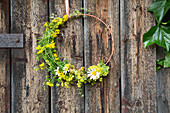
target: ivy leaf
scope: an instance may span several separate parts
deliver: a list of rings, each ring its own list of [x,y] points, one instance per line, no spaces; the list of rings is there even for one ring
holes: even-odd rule
[[[166,57],[165,55],[164,67],[170,67],[170,51],[169,53],[167,53]]]
[[[157,25],[150,28],[150,30],[143,35],[143,40],[145,48],[150,45],[154,44],[155,43],[162,47],[164,47],[168,52],[170,48],[170,26],[168,24],[165,26],[161,25]]]
[[[170,0],[158,0],[154,2],[150,5],[150,6],[148,10],[149,11],[153,12],[158,24],[158,26],[161,22],[165,14],[166,14],[170,7]]]

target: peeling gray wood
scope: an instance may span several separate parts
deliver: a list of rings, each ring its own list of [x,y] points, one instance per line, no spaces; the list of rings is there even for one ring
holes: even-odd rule
[[[10,95],[11,97],[10,92],[11,94],[10,87],[10,49],[0,49],[0,113],[10,113]],[[9,33],[9,14],[8,16],[9,12],[9,0],[2,0],[0,3],[0,33]]]
[[[119,93],[120,87],[119,80],[120,76],[119,47],[119,1],[117,0],[84,0],[84,5],[85,9],[90,9],[92,12],[92,14],[98,17],[103,20],[106,24],[110,26],[112,32],[114,37],[114,54],[110,62],[110,72],[108,76],[104,78],[103,82],[100,82],[93,86],[89,84],[85,85],[85,113],[120,113],[120,97]],[[98,61],[103,59],[105,63],[111,53],[112,47],[112,41],[109,36],[109,32],[107,32],[107,28],[101,23],[97,20],[93,19],[95,18],[86,17],[84,21],[84,51],[85,67],[87,68],[91,65],[97,65]]]
[[[120,15],[121,19],[120,22],[121,48],[121,81],[122,101],[121,99],[122,105],[122,113],[155,113],[157,112],[156,107],[156,49],[154,45],[146,48],[145,50],[143,44],[142,38],[143,40],[143,35],[149,28],[155,24],[155,19],[154,21],[153,16],[151,13],[147,12],[147,10],[149,6],[153,1],[154,0],[146,0],[142,1],[134,0],[121,0],[120,3],[120,11],[121,9]]]
[[[61,37],[57,38],[56,40],[57,50],[61,56],[61,57],[66,59],[66,58],[71,61],[71,64],[76,65],[79,69],[82,65],[83,67],[83,27],[82,18],[78,18],[80,19],[73,19],[67,22],[64,29],[61,29]],[[51,112],[54,113],[84,113],[84,98],[80,97],[82,96],[78,94],[79,92],[76,83],[75,84],[71,84],[70,83],[69,88],[59,87],[52,87],[51,92]],[[65,1],[63,0],[51,0],[50,3],[50,14],[53,13],[60,17],[64,16],[66,12],[65,11]],[[71,13],[76,9],[78,9],[82,7],[82,1],[80,0],[70,0],[70,13]]]
[[[11,106],[12,113],[49,113],[49,91],[47,87],[45,91],[42,84],[45,79],[45,76],[48,74],[46,70],[42,71],[35,72],[34,67],[38,65],[37,64],[34,53],[36,50],[37,41],[36,39],[38,35],[36,34],[40,34],[43,30],[44,32],[44,24],[48,19],[48,11],[47,0],[11,0],[11,29],[11,33],[22,33],[24,36],[24,48],[22,49],[12,49],[11,52],[12,69],[11,75],[12,83],[12,108]]]
[[[156,86],[157,92],[157,112],[160,113],[169,113],[170,111],[170,68],[163,68],[158,71],[157,72],[157,80],[156,78],[157,82],[156,82],[157,84],[157,88]],[[156,50],[157,58],[157,59],[161,59],[165,57],[164,50],[164,49],[157,46]]]
[[[0,48],[23,48],[23,34],[0,34]]]

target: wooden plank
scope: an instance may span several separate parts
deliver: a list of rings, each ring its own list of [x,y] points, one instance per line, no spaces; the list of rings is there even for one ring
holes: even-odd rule
[[[156,62],[155,64],[156,58],[156,50],[155,46],[151,46],[144,49],[143,43],[142,38],[143,40],[143,35],[150,27],[154,25],[155,22],[151,13],[147,12],[147,10],[150,5],[153,1],[154,0],[145,0],[141,1],[135,0],[121,0],[120,3],[120,7],[121,13],[120,11],[121,23],[120,21],[121,29],[121,63],[121,80],[122,88],[121,86],[122,94],[122,113],[156,113]]]
[[[112,57],[110,65],[111,65],[110,72],[108,76],[104,78],[104,81],[93,86],[91,85],[86,85],[85,88],[85,113],[120,113],[120,99],[119,90],[120,66],[119,57],[120,59],[119,50],[119,0],[84,0],[84,6],[87,10],[89,7],[92,12],[92,14],[98,17],[106,22],[110,27],[114,37],[114,48],[115,48],[113,57]],[[87,68],[91,65],[95,64],[95,65],[99,62],[97,61],[104,59],[105,62],[107,58],[108,58],[111,52],[112,48],[112,41],[109,36],[109,33],[104,25],[97,20],[87,17],[84,22],[84,35],[85,67]]]
[[[157,109],[158,113],[169,113],[170,111],[170,68],[164,68],[158,71],[157,72],[157,83],[156,81],[157,87],[156,87],[157,89]],[[163,50],[164,52],[163,48],[157,47],[156,50],[157,59],[161,59],[165,57],[165,53],[164,55]]]
[[[82,19],[80,18],[81,19],[77,19],[69,21],[66,25],[68,27],[64,28],[61,32],[62,36],[60,39],[57,39],[57,43],[58,51],[62,58],[69,59],[71,62],[71,64],[77,64],[77,67],[79,67],[83,66],[83,28]],[[83,113],[84,111],[84,98],[83,98],[77,93],[79,92],[77,87],[76,84],[71,84],[68,89],[60,87],[53,87],[51,92],[51,112],[54,113]],[[63,0],[51,0],[50,3],[50,13],[53,13],[61,17],[66,13],[65,10],[65,1]],[[70,0],[70,12],[72,12],[76,9],[79,9],[81,6],[82,8],[82,1],[80,0]]]
[[[47,0],[12,0],[11,5],[11,32],[14,33],[23,33],[24,35],[24,44],[25,48],[23,49],[12,49],[12,53],[11,51],[12,57],[12,95],[12,113],[48,113],[49,111],[49,91],[48,89],[44,90],[42,82],[45,80],[45,76],[47,75],[47,71],[37,71],[39,72],[34,71],[34,69],[36,62],[34,53],[36,50],[36,42],[37,34],[40,34],[43,30],[44,32],[44,25],[43,27],[44,22],[48,20],[48,9]]]
[[[57,43],[58,51],[62,58],[68,59],[72,62],[70,63],[74,65],[76,64],[79,69],[82,65],[83,67],[83,28],[82,19],[80,18],[81,19],[77,19],[69,21],[66,26],[68,26],[61,31],[62,36],[62,40],[61,38],[57,40]],[[77,93],[79,92],[76,84],[73,84],[68,87],[71,87],[67,89],[60,86],[61,87],[54,87],[52,88],[51,97],[51,112],[54,113],[83,113],[84,111],[84,98],[80,97],[82,96]],[[61,17],[65,14],[66,14],[65,9],[65,2],[60,0],[54,0],[50,1],[50,13],[53,13]],[[76,9],[80,9],[78,8],[82,7],[82,1],[80,0],[70,0],[70,13],[74,11]]]
[[[23,48],[23,34],[0,34],[0,48]]]
[[[10,50],[8,49],[0,49],[0,112],[3,113],[10,113]],[[0,33],[9,33],[9,0],[2,0],[0,3]]]

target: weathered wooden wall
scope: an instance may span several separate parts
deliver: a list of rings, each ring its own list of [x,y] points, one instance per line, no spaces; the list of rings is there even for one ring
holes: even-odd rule
[[[3,113],[9,113],[10,111],[10,49],[0,49],[0,112]],[[0,33],[9,33],[9,22],[10,24],[9,19],[9,0],[4,0],[0,2]]]
[[[162,58],[161,49],[156,48],[156,46],[151,46],[145,49],[144,50],[142,39],[143,34],[155,23],[153,16],[147,10],[153,0],[145,0],[141,1],[137,0],[70,0],[70,13],[74,10],[83,7],[92,11],[92,14],[100,18],[109,25],[114,36],[114,54],[109,64],[111,67],[109,75],[105,77],[103,82],[98,83],[94,86],[88,85],[84,86],[83,91],[84,97],[79,96],[76,84],[71,85],[69,90],[61,87],[56,87],[43,89],[42,83],[48,73],[47,71],[34,71],[34,67],[37,66],[34,53],[36,50],[36,39],[44,29],[43,25],[45,21],[50,21],[49,17],[52,12],[62,17],[65,13],[65,0],[0,0],[0,34],[11,33],[19,33],[24,35],[24,48],[17,49],[13,49],[6,48],[0,49],[0,112],[5,113],[55,113],[139,113],[170,113],[170,72],[169,68],[160,70],[156,74],[156,59]],[[61,38],[56,40],[58,50],[62,57],[68,58],[72,64],[77,64],[78,67],[85,66],[86,68],[90,65],[96,64],[98,60],[104,59],[106,61],[112,49],[112,41],[108,32],[104,25],[92,18],[88,17],[68,21],[65,29],[61,31]]]
[[[146,1],[128,0],[121,0],[120,5],[121,13],[120,11],[121,19],[121,25],[120,27],[121,33],[120,39],[121,37],[121,71],[122,99],[122,112],[124,113],[135,112],[150,113],[150,112],[154,113],[158,112],[156,110],[156,62],[155,64],[156,58],[156,50],[155,46],[151,46],[146,49],[144,49],[142,38],[143,38],[143,34],[152,26],[154,25],[154,20],[152,14],[147,12],[147,10],[149,6],[153,1],[152,0]]]
[[[120,58],[119,54],[120,50],[119,43],[119,0],[85,0],[84,3],[84,7],[91,10],[93,15],[95,15],[103,20],[109,25],[113,34],[114,38],[114,47],[115,49],[114,54],[109,65],[111,66],[110,73],[108,77],[104,78],[104,81],[93,86],[89,85],[85,85],[85,112],[88,113],[101,113],[106,112],[120,113],[120,86],[119,82],[120,76],[120,62],[119,58]],[[84,55],[85,63],[85,67],[87,68],[91,65],[97,64],[99,60],[105,59],[105,63],[110,54],[112,49],[112,41],[106,27],[98,21],[92,18],[88,17],[84,20],[84,45],[85,57]]]

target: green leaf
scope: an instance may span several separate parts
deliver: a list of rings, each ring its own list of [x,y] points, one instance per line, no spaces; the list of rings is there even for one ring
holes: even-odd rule
[[[168,52],[170,48],[170,27],[167,23],[167,26],[162,26],[164,25],[157,26],[159,25],[151,27],[150,30],[143,35],[143,40],[145,48],[150,45],[154,44],[155,43],[162,47],[164,47]]]
[[[156,61],[157,65],[162,66],[163,66],[164,60],[165,59],[161,59]]]
[[[166,57],[165,55],[164,67],[170,67],[170,51],[169,53],[167,53]]]
[[[153,12],[158,24],[158,26],[161,22],[165,14],[166,14],[170,7],[170,0],[158,0],[154,2],[150,5],[150,6],[148,10],[149,11]]]
[[[157,71],[161,69],[161,66],[157,66],[156,68],[156,72]]]

